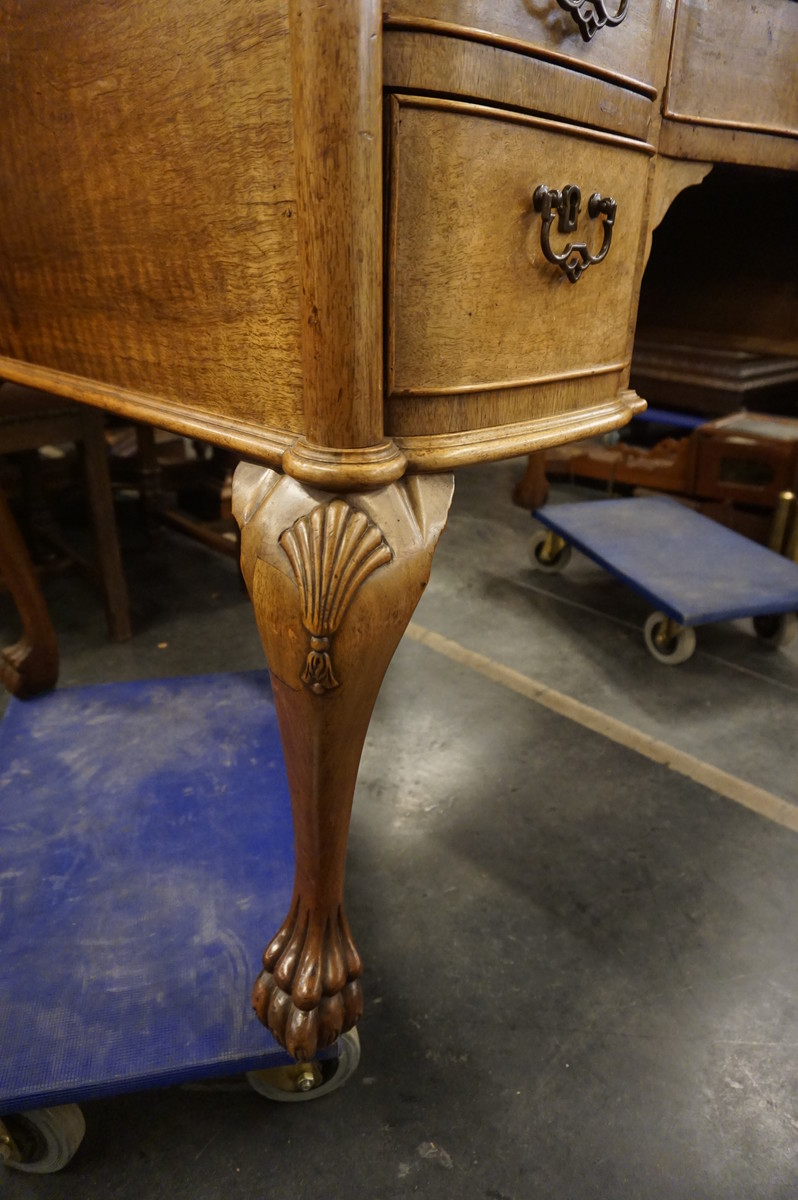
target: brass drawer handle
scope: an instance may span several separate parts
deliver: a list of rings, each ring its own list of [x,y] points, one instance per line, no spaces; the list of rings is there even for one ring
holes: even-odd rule
[[[569,242],[560,254],[553,252],[550,243],[550,233],[555,211],[558,215],[558,231],[562,233],[576,232],[581,205],[581,189],[576,185],[568,185],[558,192],[540,184],[533,196],[534,209],[541,214],[542,220],[540,236],[541,248],[547,260],[561,268],[571,283],[576,283],[589,266],[599,263],[607,256],[610,248],[617,207],[616,201],[611,197],[603,197],[597,192],[593,193],[588,202],[588,216],[593,219],[603,216],[603,242],[597,255],[591,254],[585,242]]]
[[[618,25],[626,18],[628,6],[628,0],[620,0],[616,13],[612,15],[608,14],[606,0],[558,0],[560,7],[565,11],[570,13],[577,25],[583,40],[588,43],[597,31],[605,26],[613,27]]]

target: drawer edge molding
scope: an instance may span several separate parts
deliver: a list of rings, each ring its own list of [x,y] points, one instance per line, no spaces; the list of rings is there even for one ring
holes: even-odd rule
[[[786,138],[798,138],[798,128],[790,125],[775,125],[731,119],[728,120],[687,114],[671,110],[666,104],[662,111],[664,119],[676,122],[712,129],[730,130]]]
[[[519,379],[492,381],[442,387],[414,387],[393,389],[390,393],[390,399],[457,396],[507,390],[517,390],[619,373],[629,369],[629,361],[624,361],[591,367],[528,377]]]
[[[442,97],[415,95],[404,93],[392,93],[391,99],[399,110],[411,108],[460,113],[485,119],[523,125],[566,135],[571,138],[596,142],[651,156],[656,155],[656,148],[648,142],[615,133],[558,120],[496,107],[486,104],[469,102]]]
[[[139,392],[15,359],[0,357],[0,379],[38,388],[44,391],[97,407],[124,417],[169,430],[183,436],[209,441],[279,468],[284,455],[297,439],[297,433],[283,433],[265,428],[255,423],[193,411],[168,399]],[[2,403],[2,390],[0,386],[0,407]]]
[[[436,20],[431,18],[385,16],[383,27],[387,30],[402,30],[434,33],[438,35],[497,46],[526,56],[543,60],[565,67],[574,72],[596,78],[637,93],[653,101],[659,96],[657,88],[643,81],[606,68],[595,66],[573,57],[507,36]]]
[[[410,473],[434,472],[521,455],[607,432],[625,425],[633,416],[645,410],[647,404],[632,390],[625,390],[606,403],[566,414],[557,414],[509,425],[472,430],[466,433],[414,436],[395,436],[394,441],[406,457]]]

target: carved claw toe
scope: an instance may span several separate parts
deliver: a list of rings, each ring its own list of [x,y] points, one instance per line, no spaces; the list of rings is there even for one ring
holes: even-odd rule
[[[342,991],[331,996],[324,996],[317,1007],[307,1010],[298,1007],[290,995],[282,990],[269,972],[263,971],[257,980],[253,992],[253,1005],[260,1020],[267,1026],[274,1037],[297,1061],[305,1061],[313,1058],[318,1051],[334,1043],[341,1035],[355,1025],[362,1014],[363,1006],[362,990],[359,979],[349,982]]]
[[[329,914],[320,914],[304,907],[297,899],[284,924],[264,953],[264,968],[254,986],[252,1000],[257,1016],[296,1060],[307,1060],[355,1025],[362,1013],[363,1003],[359,977],[362,971],[362,962],[353,942],[343,909],[339,907]]]

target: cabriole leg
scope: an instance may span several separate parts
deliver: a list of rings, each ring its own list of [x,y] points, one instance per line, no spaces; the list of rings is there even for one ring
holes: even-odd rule
[[[270,669],[292,801],[296,856],[294,892],[289,914],[263,955],[263,970],[254,987],[253,1002],[259,1017],[295,1058],[307,1059],[355,1024],[362,1011],[361,964],[344,911],[344,868],[352,800],[364,738],[383,675],[427,582],[434,548],[445,524],[453,489],[452,476],[411,477],[368,494],[332,495],[311,489],[275,471],[243,464],[234,478],[234,508],[242,533],[242,565]]]

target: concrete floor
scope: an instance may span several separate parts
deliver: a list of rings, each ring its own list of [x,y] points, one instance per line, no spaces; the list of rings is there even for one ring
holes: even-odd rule
[[[534,575],[527,562],[529,516],[509,504],[518,462],[461,472],[451,518],[410,638],[405,638],[386,677],[364,753],[350,841],[348,909],[365,965],[362,1066],[347,1087],[310,1105],[273,1105],[247,1090],[212,1095],[173,1089],[83,1105],[89,1131],[78,1155],[61,1175],[35,1178],[4,1174],[3,1195],[83,1200],[356,1197],[384,1200],[414,1195],[456,1200],[792,1200],[798,1193],[798,838],[788,827],[798,807],[795,761],[798,647],[768,652],[741,622],[701,630],[696,658],[676,669],[657,666],[642,647],[645,604],[577,554],[563,576]],[[234,565],[169,532],[147,547],[133,529],[126,535],[125,562],[134,603],[135,639],[122,647],[106,642],[99,604],[75,574],[49,581],[48,596],[62,648],[61,685],[255,667],[263,662],[254,623]],[[523,676],[589,706],[557,712],[512,688]],[[684,773],[694,759],[727,773],[712,791]],[[675,770],[654,761],[643,734],[674,747]],[[585,726],[595,712],[615,718],[614,740]],[[0,636],[9,641],[14,626],[7,598],[0,597]],[[729,794],[780,815],[781,824],[745,807]],[[420,642],[419,626],[451,641]]]

